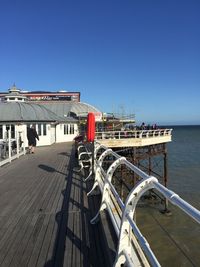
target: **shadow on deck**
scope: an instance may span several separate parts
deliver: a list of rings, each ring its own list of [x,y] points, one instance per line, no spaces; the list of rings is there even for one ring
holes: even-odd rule
[[[99,205],[99,201],[97,196],[88,198],[86,194],[91,189],[91,183],[85,184],[82,177],[77,173],[72,171],[76,163],[72,144],[56,144],[50,147],[37,148],[36,154],[32,155],[26,155],[8,165],[4,166],[0,170],[0,266],[43,266],[47,267],[60,266],[111,266],[114,259],[115,251],[115,236],[111,234],[109,220],[103,212],[100,221],[97,225],[92,225],[88,222],[95,214]]]

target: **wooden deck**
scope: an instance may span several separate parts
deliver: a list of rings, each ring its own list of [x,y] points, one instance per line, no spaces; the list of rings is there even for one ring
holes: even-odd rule
[[[86,194],[91,184],[85,184],[81,176],[72,170],[77,163],[74,157],[74,151],[71,143],[57,144],[50,147],[42,147],[36,149],[36,154],[26,155],[0,168],[0,267],[14,266],[18,267],[29,266],[43,266],[47,267],[54,266],[110,266],[114,258],[115,248],[114,238],[109,230],[109,222],[103,213],[102,220],[95,226],[90,224],[89,221],[96,212],[98,204],[98,197],[88,199]],[[106,234],[110,241],[108,245],[105,237]]]

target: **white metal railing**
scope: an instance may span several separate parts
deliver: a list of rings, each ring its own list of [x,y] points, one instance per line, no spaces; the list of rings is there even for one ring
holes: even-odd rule
[[[95,135],[96,140],[109,139],[116,139],[135,138],[152,138],[164,136],[171,136],[172,129],[157,129],[155,130],[136,130],[130,131],[132,130],[116,131],[97,132],[96,131]]]
[[[78,159],[78,163],[80,167],[77,171],[80,172],[85,168],[89,168],[89,173],[87,177],[85,179],[86,182],[91,176],[92,174],[92,152],[89,152],[89,151],[85,145],[81,142],[80,142],[77,148]]]
[[[13,160],[20,157],[20,156],[25,154],[26,153],[25,144],[24,139],[25,141],[25,133],[16,131],[15,136],[17,138],[11,138],[11,132],[9,129],[7,133],[7,138],[0,141],[0,166],[1,166],[12,161]]]
[[[144,193],[151,189],[155,189],[159,192],[170,202],[182,210],[197,222],[200,223],[200,211],[195,208],[181,198],[175,193],[168,189],[158,182],[157,178],[148,175],[137,167],[110,149],[100,144],[95,144],[94,157],[94,183],[92,188],[88,195],[89,196],[93,194],[98,187],[102,195],[101,205],[99,210],[96,215],[90,222],[94,225],[98,220],[100,212],[105,209],[107,210],[109,214],[118,239],[118,247],[114,266],[116,267],[124,264],[127,266],[141,266],[141,261],[143,262],[143,266],[161,266],[151,249],[149,244],[140,231],[133,218],[138,201]],[[123,202],[116,190],[112,182],[113,175],[116,169],[122,164],[135,173],[141,178],[136,185],[130,192],[125,201]],[[108,155],[115,158],[115,159],[106,172],[103,168],[102,165]],[[134,253],[136,249],[138,253]],[[92,154],[88,154],[89,157]]]

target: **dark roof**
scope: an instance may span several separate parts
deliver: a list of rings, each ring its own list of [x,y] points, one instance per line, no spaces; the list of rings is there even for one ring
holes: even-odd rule
[[[80,102],[73,101],[69,101],[61,102],[62,101],[55,102],[51,102],[39,102],[35,103],[31,102],[12,102],[0,103],[0,122],[4,122],[17,121],[15,122],[24,121],[30,121],[37,122],[35,121],[58,122],[73,122],[77,120],[70,116],[77,117],[87,117],[88,112],[100,113],[100,111],[94,107],[88,104]]]
[[[98,109],[93,106],[90,105],[82,102],[70,101],[66,102],[68,101],[63,102],[59,101],[57,102],[42,102],[41,106],[42,105],[50,110],[59,116],[64,117],[65,117],[71,113],[74,113],[76,117],[87,117],[88,112],[101,113]]]
[[[11,122],[32,121],[37,122],[41,121],[44,122],[73,122],[77,121],[74,118],[61,116],[58,115],[53,112],[46,107],[42,105],[34,103],[24,102],[9,102],[5,103],[0,103],[0,122]]]

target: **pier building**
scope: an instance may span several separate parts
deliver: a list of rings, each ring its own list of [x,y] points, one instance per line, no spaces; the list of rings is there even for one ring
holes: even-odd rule
[[[88,112],[92,112],[96,114],[96,118],[100,120],[101,118],[101,112],[90,104],[80,102],[80,92],[29,92],[25,92],[17,88],[15,84],[9,89],[8,93],[0,93],[0,141],[6,140],[8,135],[7,133],[10,129],[12,140],[16,139],[16,131],[20,134],[26,147],[27,146],[26,131],[30,124],[34,124],[38,133],[40,139],[38,143],[38,146],[50,145],[54,143],[72,141],[79,133],[79,125],[81,120],[86,120]]]
[[[28,101],[73,101],[80,102],[80,92],[69,92],[64,90],[60,90],[56,92],[40,91],[27,91],[20,89],[16,87],[15,82],[12,87],[7,91],[9,92],[0,92],[0,101],[19,101],[23,99],[25,99]]]
[[[54,92],[46,92],[42,91],[30,92],[21,90],[14,85],[6,92],[0,93],[0,143],[8,142],[8,132],[10,129],[10,137],[11,141],[20,138],[21,142],[26,148],[28,145],[26,135],[28,126],[34,123],[40,139],[37,146],[51,145],[54,143],[73,141],[76,136],[85,131],[88,112],[94,112],[96,119],[96,140],[106,146],[122,152],[130,161],[138,166],[143,166],[144,170],[150,174],[156,172],[153,162],[156,157],[160,155],[163,159],[162,173],[156,173],[164,182],[167,186],[167,152],[166,143],[171,141],[171,129],[138,130],[135,126],[135,118],[134,114],[128,116],[123,114],[110,114],[103,113],[93,106],[89,104],[80,101],[80,92],[68,92],[64,91]]]
[[[39,136],[38,146],[51,145],[54,143],[73,141],[76,136],[85,131],[86,127],[87,116],[89,112],[94,113],[96,118],[96,140],[107,147],[122,151],[131,162],[139,166],[143,166],[145,171],[150,174],[156,171],[153,167],[153,159],[160,154],[163,158],[163,174],[157,173],[165,182],[167,186],[167,152],[166,143],[171,142],[171,129],[167,129],[141,130],[136,128],[135,123],[135,114],[127,115],[121,114],[103,113],[93,106],[89,104],[80,101],[80,92],[68,92],[64,91],[54,92],[48,92],[40,91],[30,92],[21,90],[14,85],[6,92],[0,93],[0,143],[5,142],[8,138],[8,132],[10,129],[10,136],[11,140],[16,140],[17,136],[22,140],[24,147],[28,146],[26,135],[28,126],[34,123]]]

